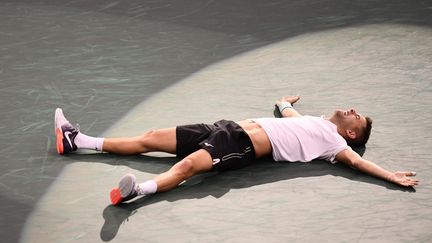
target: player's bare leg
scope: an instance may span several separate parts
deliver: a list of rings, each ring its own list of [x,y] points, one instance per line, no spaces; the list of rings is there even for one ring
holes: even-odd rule
[[[135,176],[132,174],[125,175],[120,181],[118,187],[113,189],[110,193],[110,198],[113,205],[117,205],[122,202],[130,200],[138,196],[152,194],[156,192],[168,191],[176,187],[181,183],[194,175],[211,170],[213,165],[212,159],[209,153],[205,149],[201,149],[191,154],[177,163],[168,171],[157,176],[152,180],[147,181],[143,183],[137,184]]]
[[[142,134],[142,135],[134,137],[114,138],[105,138],[103,145],[103,151],[106,152],[125,155],[137,154],[158,151],[176,154],[176,129],[174,126],[173,128],[169,128],[149,131]]]

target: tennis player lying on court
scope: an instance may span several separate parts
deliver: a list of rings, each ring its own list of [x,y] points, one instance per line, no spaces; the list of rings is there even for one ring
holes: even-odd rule
[[[88,136],[82,133],[65,118],[61,109],[57,108],[55,115],[55,130],[57,142],[57,150],[59,154],[69,153],[80,149],[90,149],[117,154],[128,155],[158,151],[176,154],[181,160],[165,172],[148,181],[138,184],[134,175],[128,174],[121,179],[118,187],[113,189],[110,193],[111,202],[115,205],[139,196],[170,190],[176,187],[185,180],[197,174],[213,170],[221,171],[237,169],[247,166],[254,160],[271,154],[275,161],[304,162],[309,162],[315,159],[323,159],[332,163],[341,162],[370,175],[404,186],[413,186],[418,184],[418,180],[410,178],[416,172],[390,172],[370,161],[364,159],[350,148],[365,145],[369,138],[371,130],[372,120],[358,113],[354,109],[344,110],[336,110],[330,118],[307,116],[303,116],[291,106],[301,98],[297,96],[288,96],[278,100],[276,104],[283,118],[264,118],[250,119],[239,122],[224,120],[217,121],[213,124],[202,124],[186,125],[163,129],[148,131],[137,137],[113,138],[98,138]]]

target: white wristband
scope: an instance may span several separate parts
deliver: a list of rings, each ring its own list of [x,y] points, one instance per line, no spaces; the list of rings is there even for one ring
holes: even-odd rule
[[[291,104],[291,103],[284,101],[285,102],[281,102],[278,106],[280,113],[282,113],[284,109],[288,108],[292,109],[293,108]]]

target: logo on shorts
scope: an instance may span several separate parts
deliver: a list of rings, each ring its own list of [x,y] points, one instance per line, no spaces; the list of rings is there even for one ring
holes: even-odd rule
[[[220,161],[220,159],[216,158],[217,159],[213,159],[213,165],[219,163]]]
[[[211,144],[206,142],[203,144],[208,147],[215,147]]]

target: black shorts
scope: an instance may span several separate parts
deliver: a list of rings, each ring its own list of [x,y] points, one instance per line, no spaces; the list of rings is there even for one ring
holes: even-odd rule
[[[249,165],[255,158],[255,152],[251,141],[247,133],[236,123],[232,121],[220,120],[212,125],[208,124],[198,124],[179,126],[176,128],[177,148],[177,157],[184,157],[200,149],[204,149],[210,153],[213,161],[213,169],[220,171],[238,169]]]

